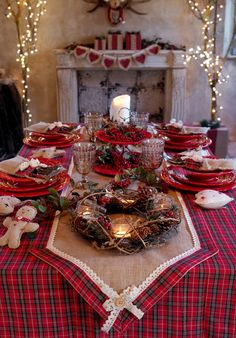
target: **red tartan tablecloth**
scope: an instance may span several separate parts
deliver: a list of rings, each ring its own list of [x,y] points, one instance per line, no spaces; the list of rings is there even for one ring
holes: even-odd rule
[[[45,220],[41,223],[35,239],[31,241],[25,236],[19,249],[14,251],[6,247],[0,249],[0,337],[24,338],[55,337],[66,338],[73,337],[114,337],[118,338],[143,337],[212,337],[229,338],[236,337],[236,260],[235,256],[236,242],[236,206],[234,201],[226,207],[218,210],[203,210],[193,204],[194,195],[185,193],[181,196],[183,196],[201,243],[201,250],[167,268],[135,301],[135,305],[145,313],[143,318],[139,320],[128,311],[124,309],[116,321],[114,326],[107,334],[101,331],[102,326],[107,318],[107,313],[102,305],[107,298],[88,276],[75,265],[45,249],[53,218]],[[69,148],[64,165],[68,165],[71,152]],[[29,148],[25,147],[21,150],[22,155],[29,154]],[[229,196],[236,197],[236,192],[228,192]],[[0,227],[1,234],[5,231]]]

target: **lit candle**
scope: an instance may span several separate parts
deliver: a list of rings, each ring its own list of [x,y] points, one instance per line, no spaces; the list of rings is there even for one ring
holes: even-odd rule
[[[129,123],[130,113],[130,96],[128,95],[122,95],[114,98],[112,101],[110,109],[110,119],[119,123]]]
[[[113,232],[115,237],[118,238],[123,238],[130,237],[130,232],[129,234],[130,226],[127,224],[115,224],[117,225],[113,225]]]

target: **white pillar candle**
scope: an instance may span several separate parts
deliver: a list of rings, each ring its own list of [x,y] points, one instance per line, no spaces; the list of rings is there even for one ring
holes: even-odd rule
[[[112,101],[110,109],[110,119],[119,123],[129,123],[130,113],[130,96],[128,95],[122,95],[114,98]]]

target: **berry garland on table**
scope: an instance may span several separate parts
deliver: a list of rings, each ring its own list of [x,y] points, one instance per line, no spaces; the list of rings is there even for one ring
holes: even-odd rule
[[[111,168],[109,167],[115,168],[119,171],[123,169],[130,169],[138,166],[138,164],[140,160],[140,154],[136,152],[131,151],[127,148],[120,147],[114,145],[106,144],[99,147],[98,148],[96,152],[96,164],[97,164],[104,167]]]

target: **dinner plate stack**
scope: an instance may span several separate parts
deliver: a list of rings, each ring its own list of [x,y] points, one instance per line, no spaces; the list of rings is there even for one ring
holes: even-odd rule
[[[58,191],[62,190],[70,181],[70,177],[62,166],[56,160],[43,158],[33,159],[27,159],[17,155],[15,158],[1,162],[0,165],[0,195],[12,195],[21,198],[42,196],[48,194],[48,188],[52,188]],[[21,170],[16,166],[18,164],[22,165],[26,168]]]
[[[56,146],[58,148],[64,148],[68,147],[81,140],[81,136],[77,129],[78,125],[74,123],[60,124],[59,123],[59,127],[55,122],[55,125],[51,124],[45,124],[49,126],[45,126],[42,122],[27,128],[28,135],[24,139],[24,143],[29,146],[33,147],[37,147],[41,146],[46,147]]]
[[[209,170],[198,168],[192,169],[176,165],[171,165],[162,170],[162,178],[167,184],[176,189],[181,190],[187,191],[196,192],[200,191],[204,189],[213,189],[219,191],[227,191],[236,188],[236,176],[233,170],[227,169],[219,169]]]
[[[187,130],[182,131],[160,130],[158,130],[158,136],[164,138],[165,142],[165,149],[170,150],[176,150],[178,151],[190,149],[195,149],[199,147],[200,147],[204,148],[209,146],[212,142],[213,141],[209,138],[208,138],[206,134],[202,133],[194,133],[191,131],[185,131]]]

